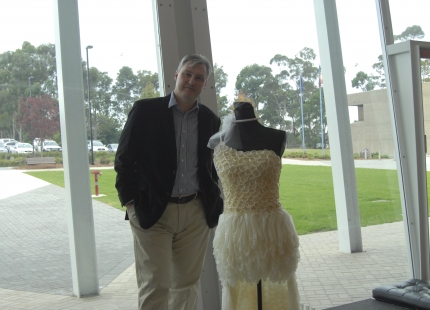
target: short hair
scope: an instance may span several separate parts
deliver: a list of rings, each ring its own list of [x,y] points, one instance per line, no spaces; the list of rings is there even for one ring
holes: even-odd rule
[[[191,54],[183,57],[180,62],[177,71],[180,72],[180,71],[186,62],[190,62],[189,66],[191,67],[195,65],[196,64],[204,64],[206,68],[207,76],[205,77],[207,77],[211,74],[213,70],[211,65],[209,61],[205,56],[198,54]]]

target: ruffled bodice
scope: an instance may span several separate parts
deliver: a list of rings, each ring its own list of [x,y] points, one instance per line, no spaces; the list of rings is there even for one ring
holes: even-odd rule
[[[282,166],[281,160],[272,150],[247,151],[249,152],[238,151],[221,143],[214,148],[214,163],[221,181],[224,195],[224,212],[220,217],[213,242],[214,252],[217,268],[223,288],[223,310],[256,309],[256,283],[261,280],[263,289],[263,309],[295,310],[299,308],[299,298],[295,276],[295,272],[299,259],[299,240],[291,216],[283,208],[279,201],[279,179]]]
[[[214,163],[222,183],[224,194],[225,208],[224,213],[235,213],[248,212],[269,211],[276,208],[280,208],[281,206],[278,200],[279,194],[279,180],[281,168],[281,160],[273,151],[269,150],[250,151],[248,152],[238,151],[229,147],[224,144],[220,144],[215,148]]]

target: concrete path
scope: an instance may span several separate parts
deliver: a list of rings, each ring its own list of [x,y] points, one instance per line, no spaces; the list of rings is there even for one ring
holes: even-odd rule
[[[63,189],[27,175],[20,171],[0,168],[0,309],[137,309],[137,294],[131,233],[123,212],[93,200],[96,235],[97,254],[100,282],[100,295],[80,299],[73,296],[72,289],[69,248]],[[364,299],[370,298],[372,289],[376,286],[408,279],[407,262],[403,224],[399,222],[362,228],[364,252],[353,254],[341,253],[338,249],[338,240],[337,231],[318,233],[300,236],[301,249],[301,259],[297,274],[301,303],[309,309],[323,309]]]

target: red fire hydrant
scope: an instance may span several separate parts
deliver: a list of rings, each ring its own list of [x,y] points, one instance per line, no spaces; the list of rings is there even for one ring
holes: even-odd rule
[[[98,196],[99,192],[98,185],[98,178],[99,174],[101,177],[102,173],[100,171],[96,170],[92,170],[91,173],[94,174],[95,188],[95,196]]]

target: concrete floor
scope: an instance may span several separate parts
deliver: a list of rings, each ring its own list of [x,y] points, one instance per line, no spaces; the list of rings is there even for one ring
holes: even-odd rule
[[[100,285],[100,296],[77,298],[73,296],[71,280],[66,218],[63,204],[61,200],[65,190],[12,169],[0,169],[0,309],[137,309],[137,294],[131,233],[123,212],[93,200]],[[301,259],[297,273],[301,302],[305,309],[323,309],[365,299],[371,298],[371,290],[378,285],[389,284],[409,278],[403,223],[399,222],[362,228],[363,245],[364,251],[360,253],[350,254],[343,253],[338,250],[338,231],[316,233],[300,236],[301,249]],[[110,229],[116,232],[105,238]]]

